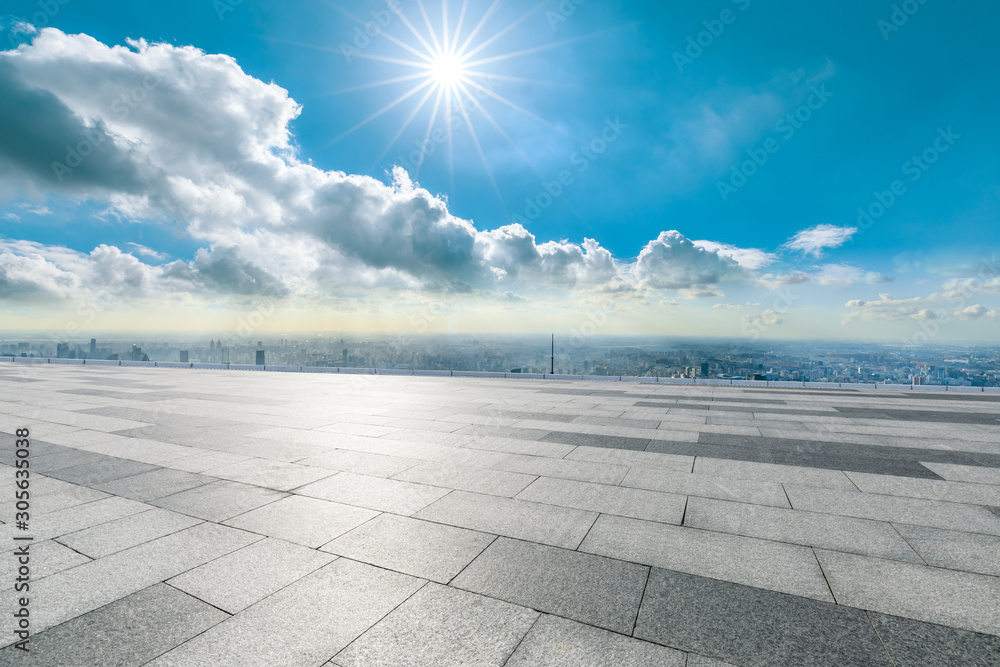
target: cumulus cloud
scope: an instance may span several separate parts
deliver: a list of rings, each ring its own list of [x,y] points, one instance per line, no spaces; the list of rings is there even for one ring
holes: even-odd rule
[[[676,231],[664,232],[642,249],[634,263],[617,260],[595,240],[542,242],[518,223],[487,231],[451,214],[445,201],[417,185],[401,167],[394,170],[389,184],[369,177],[322,170],[299,159],[289,128],[302,109],[280,86],[249,77],[232,58],[186,47],[129,40],[128,46],[108,46],[88,36],[43,29],[31,43],[0,54],[0,176],[8,184],[42,188],[62,196],[106,200],[114,212],[132,219],[180,220],[189,236],[203,245],[192,260],[154,266],[142,260],[164,261],[167,257],[142,245],[101,246],[88,255],[54,247],[6,245],[0,267],[0,294],[36,292],[70,299],[74,291],[108,288],[129,296],[181,290],[198,293],[322,298],[351,287],[457,292],[481,290],[506,294],[538,290],[678,290],[684,298],[718,296],[720,282],[750,280],[751,272],[776,261],[772,253],[706,241],[693,242]]]
[[[842,246],[858,232],[858,227],[840,227],[828,224],[821,224],[810,228],[800,231],[786,243],[786,247],[794,251],[799,251],[806,255],[811,255],[815,257],[821,257],[824,251]]]
[[[982,305],[976,304],[965,308],[955,312],[955,316],[956,316],[962,319],[972,320],[981,318],[988,315],[991,311]]]
[[[919,320],[939,319],[937,312],[929,308],[924,307],[934,300],[936,295],[929,297],[915,297],[907,299],[894,299],[889,293],[881,293],[878,301],[851,300],[844,306],[852,310],[843,319],[844,324],[859,320],[869,321],[882,320],[896,321],[909,318]]]

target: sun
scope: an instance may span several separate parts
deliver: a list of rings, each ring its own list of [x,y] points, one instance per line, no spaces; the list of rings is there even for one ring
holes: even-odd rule
[[[435,136],[441,119],[446,135],[448,168],[454,188],[454,131],[460,128],[468,137],[481,159],[498,198],[502,199],[477,130],[476,121],[483,122],[505,141],[537,172],[536,168],[522,149],[509,135],[488,109],[487,105],[500,105],[559,131],[557,127],[497,92],[497,88],[505,83],[553,85],[549,82],[515,76],[495,71],[493,66],[591,37],[585,36],[495,53],[502,39],[513,37],[515,30],[545,6],[543,2],[504,27],[496,29],[489,26],[503,0],[494,0],[475,22],[470,9],[471,0],[462,0],[456,21],[450,4],[459,0],[440,0],[440,24],[431,19],[423,0],[414,0],[417,11],[395,13],[392,19],[409,33],[397,36],[390,30],[379,33],[380,43],[396,48],[396,52],[384,54],[352,49],[350,56],[400,66],[399,75],[339,91],[345,93],[387,86],[404,85],[404,92],[330,141],[328,147],[408,101],[413,106],[374,164],[374,169],[426,108],[430,109],[423,141],[415,140],[422,152],[413,167],[415,176],[419,176],[426,148]],[[365,25],[365,20],[347,14],[361,25]],[[418,22],[418,15],[424,26],[415,26],[410,17]]]
[[[463,59],[453,54],[439,53],[429,65],[428,70],[431,78],[437,86],[444,88],[452,88],[464,82],[467,72]]]

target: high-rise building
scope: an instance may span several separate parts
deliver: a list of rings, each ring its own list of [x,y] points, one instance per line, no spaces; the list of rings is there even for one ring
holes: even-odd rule
[[[216,341],[212,340],[210,342],[210,351],[214,353],[214,352],[216,348],[215,342]]]
[[[97,354],[97,343],[96,339],[91,339],[90,343],[89,354],[89,358],[96,358]]]
[[[183,350],[179,352],[179,359],[180,363],[189,363],[189,351]]]
[[[256,365],[261,366],[265,366],[265,351],[262,349],[258,349],[256,352]]]
[[[57,343],[57,358],[64,359],[69,358],[69,343]]]
[[[704,377],[708,377],[709,373],[709,363],[704,361],[701,365],[701,376]]]

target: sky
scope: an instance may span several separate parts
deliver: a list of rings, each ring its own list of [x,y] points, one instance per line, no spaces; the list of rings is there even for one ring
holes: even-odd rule
[[[760,338],[878,340],[918,345],[944,341],[995,342],[1000,328],[1000,180],[997,59],[1000,6],[970,0],[883,2],[555,0],[305,0],[294,4],[249,0],[183,0],[167,4],[65,0],[10,0],[0,18],[0,330],[165,330],[217,332],[254,331],[565,332],[587,325],[597,333]]]

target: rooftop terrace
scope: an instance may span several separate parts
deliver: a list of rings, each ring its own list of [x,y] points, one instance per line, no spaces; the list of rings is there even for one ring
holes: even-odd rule
[[[292,373],[0,363],[0,600],[0,665],[294,665],[356,667],[375,665],[641,665],[703,667],[730,665],[1000,665],[1000,394],[977,393],[576,381]],[[30,544],[30,655],[14,648],[16,549]],[[15,527],[15,433],[30,429],[30,521],[27,531]]]

